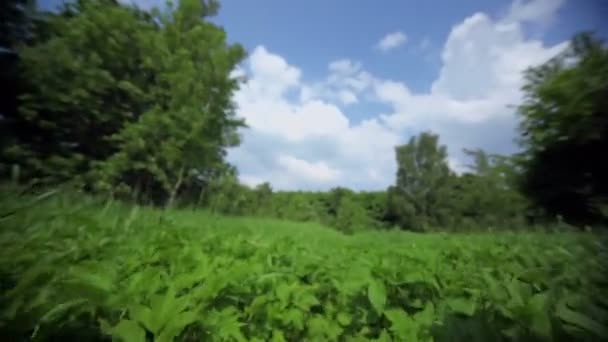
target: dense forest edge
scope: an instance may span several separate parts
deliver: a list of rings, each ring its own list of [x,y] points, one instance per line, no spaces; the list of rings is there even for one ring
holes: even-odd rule
[[[53,12],[40,11],[33,0],[10,0],[0,3],[0,80],[8,86],[0,101],[0,337],[12,341],[368,341],[591,341],[608,340],[607,263],[608,189],[608,47],[594,32],[583,32],[572,37],[568,48],[547,62],[524,71],[523,101],[514,108],[519,121],[518,154],[497,155],[475,146],[464,151],[471,159],[467,171],[457,173],[448,166],[447,148],[434,132],[420,132],[394,150],[397,168],[393,185],[380,191],[355,191],[342,186],[328,191],[281,191],[266,182],[252,188],[239,182],[238,170],[226,161],[227,151],[238,146],[248,123],[237,116],[233,95],[246,80],[232,73],[248,54],[241,45],[228,43],[227,32],[210,20],[221,8],[215,0],[181,0],[162,9],[146,10],[114,0],[76,0]]]

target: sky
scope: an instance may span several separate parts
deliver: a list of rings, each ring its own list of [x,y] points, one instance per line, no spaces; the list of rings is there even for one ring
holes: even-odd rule
[[[531,66],[541,64],[564,49],[572,36],[579,31],[592,30],[605,39],[608,35],[608,0],[471,0],[464,1],[362,0],[267,0],[263,1],[221,0],[220,13],[211,20],[226,29],[229,42],[242,44],[248,51],[248,58],[233,72],[235,76],[245,75],[249,79],[234,96],[238,115],[246,120],[249,128],[242,130],[242,145],[229,151],[228,160],[238,168],[240,181],[252,186],[268,181],[276,190],[324,190],[343,185],[358,190],[381,190],[394,183],[396,171],[394,146],[407,143],[412,136],[428,130],[440,135],[440,142],[448,147],[450,167],[462,172],[468,162],[461,150],[480,148],[492,153],[508,154],[517,151],[517,118],[514,107],[521,101],[522,71]],[[145,8],[164,3],[157,0],[127,0]],[[61,0],[40,0],[41,7],[51,8]]]

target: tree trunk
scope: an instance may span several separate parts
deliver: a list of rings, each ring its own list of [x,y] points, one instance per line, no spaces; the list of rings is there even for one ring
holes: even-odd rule
[[[171,192],[170,197],[167,203],[166,207],[169,208],[173,207],[174,202],[179,188],[182,184],[184,171],[183,165],[180,169],[177,180]]]

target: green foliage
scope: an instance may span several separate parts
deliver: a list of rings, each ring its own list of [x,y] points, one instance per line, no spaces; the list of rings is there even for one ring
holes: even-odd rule
[[[517,187],[520,175],[515,162],[514,158],[488,154],[482,150],[465,150],[465,153],[473,158],[473,164],[469,166],[470,171],[451,179],[452,188],[450,198],[451,205],[450,210],[453,221],[451,224],[461,229],[473,224],[485,228],[505,228],[525,225],[526,215],[530,208],[528,201],[519,191]]]
[[[447,161],[447,147],[439,145],[439,136],[426,132],[416,137],[412,137],[408,144],[396,147],[397,169],[397,178],[395,186],[389,188],[388,209],[396,224],[400,226],[415,230],[425,230],[431,226],[439,226],[447,217],[445,210],[447,207],[446,196],[448,189],[448,183],[451,173]]]
[[[211,170],[223,168],[225,148],[236,146],[240,141],[235,131],[244,124],[235,117],[231,96],[238,87],[238,80],[229,77],[230,71],[244,58],[244,50],[239,46],[227,46],[225,33],[221,29],[199,20],[204,9],[203,3],[197,0],[182,0],[175,11],[161,16],[161,30],[145,37],[145,51],[151,67],[155,68],[159,86],[151,90],[155,98],[154,106],[142,114],[138,121],[129,124],[111,138],[117,140],[119,151],[111,156],[101,167],[100,178],[112,183],[123,182],[133,188],[141,185],[136,183],[149,177],[158,185],[171,204],[182,187],[194,176],[207,173]]]
[[[8,116],[8,127],[18,134],[2,151],[3,164],[21,164],[26,179],[35,179],[44,184],[54,184],[72,179],[90,189],[109,190],[161,204],[172,204],[180,194],[191,188],[201,188],[225,168],[225,150],[240,143],[236,131],[244,123],[235,117],[231,98],[240,81],[230,77],[230,73],[246,54],[241,46],[227,44],[224,30],[208,21],[207,17],[217,11],[217,3],[213,1],[183,0],[163,13],[157,10],[147,12],[109,0],[84,0],[67,5],[63,12],[47,18],[48,34],[33,45],[20,48],[22,78],[26,83],[19,111]]]
[[[21,164],[28,178],[38,177],[47,182],[66,179],[81,174],[89,168],[91,162],[105,159],[115,151],[115,145],[108,142],[108,137],[120,129],[127,120],[135,120],[150,103],[149,80],[143,77],[151,72],[140,63],[144,54],[138,43],[138,36],[155,29],[151,21],[140,19],[135,10],[101,1],[83,1],[75,4],[68,9],[72,16],[63,15],[48,16],[47,22],[49,37],[31,46],[24,46],[19,50],[21,63],[21,77],[26,84],[25,91],[21,96],[21,105],[16,116],[9,119],[15,134],[15,144],[3,150],[3,158],[9,162]]]
[[[603,211],[608,201],[608,183],[605,176],[608,171],[604,156],[608,146],[608,102],[605,95],[608,90],[608,50],[602,41],[587,33],[576,35],[567,50],[543,65],[529,69],[526,73],[526,83],[524,87],[525,101],[519,108],[521,126],[525,176],[522,187],[528,196],[552,215],[561,215],[569,222],[590,224],[608,222],[608,216]]]
[[[188,340],[283,341],[370,341],[451,341],[455,340],[494,341],[523,340],[546,341],[600,340],[607,338],[608,308],[605,298],[606,236],[583,233],[517,233],[503,232],[448,235],[441,233],[419,234],[403,232],[357,232],[349,236],[321,226],[260,219],[228,218],[187,210],[162,210],[134,207],[59,193],[34,199],[18,197],[15,192],[3,192],[0,203],[4,209],[17,200],[32,203],[27,207],[16,207],[11,215],[1,217],[0,240],[0,334],[8,340],[67,340],[184,341]]]

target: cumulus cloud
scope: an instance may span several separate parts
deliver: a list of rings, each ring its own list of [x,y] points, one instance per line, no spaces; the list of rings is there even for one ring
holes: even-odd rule
[[[468,162],[461,152],[462,148],[484,148],[493,153],[510,153],[514,148],[512,141],[517,123],[511,106],[521,101],[522,71],[528,67],[542,63],[566,47],[566,42],[550,46],[526,36],[522,26],[525,22],[549,20],[559,8],[561,1],[555,0],[516,1],[504,17],[494,19],[484,13],[475,13],[453,27],[444,43],[441,55],[442,65],[436,78],[427,92],[413,92],[404,81],[378,78],[367,71],[361,63],[346,58],[329,62],[326,77],[316,82],[302,82],[302,70],[262,46],[254,49],[246,64],[234,74],[247,76],[249,81],[235,96],[239,115],[245,118],[251,129],[244,131],[243,145],[230,152],[230,160],[238,167],[243,182],[254,185],[268,180],[277,189],[325,189],[340,185],[361,189],[381,189],[393,183],[395,174],[394,147],[408,140],[411,135],[428,130],[439,134],[442,142],[448,146],[450,167],[461,173]],[[368,120],[353,122],[347,114],[351,107],[363,105],[371,98],[388,106],[389,110]],[[288,94],[299,94],[296,99]]]
[[[242,146],[229,152],[229,158],[239,169],[242,182],[253,185],[266,181],[271,182],[276,189],[316,189],[348,184],[355,188],[382,188],[391,183],[394,169],[389,167],[374,171],[370,177],[370,167],[391,165],[393,157],[393,147],[399,143],[399,135],[375,119],[353,124],[337,104],[354,104],[357,100],[357,94],[372,86],[370,76],[361,70],[361,65],[351,61],[343,60],[330,63],[328,79],[316,84],[301,83],[299,69],[287,63],[284,58],[259,46],[252,53],[242,69],[247,75],[249,80],[235,95],[239,115],[245,119],[249,127],[244,133]],[[300,93],[299,100],[289,100],[285,93],[291,89]]]
[[[328,76],[324,80],[310,84],[302,84],[300,88],[300,101],[305,102],[314,99],[321,99],[331,102],[338,102],[344,105],[351,105],[359,102],[359,95],[372,86],[373,78],[370,74],[362,69],[361,63],[346,59],[341,59],[329,63],[328,68]]]
[[[398,31],[396,32],[390,33],[385,36],[378,42],[376,46],[379,50],[383,52],[387,52],[396,48],[406,43],[407,41],[407,36],[402,32]]]
[[[311,162],[288,155],[280,155],[278,158],[279,165],[283,167],[285,171],[306,179],[321,182],[327,182],[336,179],[341,172],[330,167],[323,161]]]
[[[288,89],[298,86],[301,72],[298,68],[288,65],[282,57],[268,52],[264,46],[257,46],[250,56],[248,61],[251,74],[255,76],[248,81],[246,86],[247,91],[242,94],[255,98],[280,98]]]
[[[557,12],[564,4],[565,0],[514,0],[511,6],[510,11],[505,20],[508,22],[530,22],[547,24],[554,19]]]
[[[537,2],[548,3],[540,0],[523,4],[516,0],[511,11],[505,18],[494,20],[484,13],[475,13],[452,28],[444,45],[441,56],[442,64],[438,78],[433,82],[429,93],[412,93],[404,82],[383,80],[376,83],[375,92],[380,100],[391,105],[392,112],[382,115],[382,122],[398,130],[410,129],[414,127],[416,131],[431,130],[439,134],[443,143],[447,143],[450,153],[452,167],[462,163],[462,148],[484,147],[493,152],[507,153],[514,151],[513,140],[517,123],[513,109],[508,107],[519,103],[522,95],[520,89],[523,84],[522,72],[530,66],[541,64],[564,49],[568,42],[547,46],[542,41],[526,38],[521,23],[526,20],[541,20],[557,10],[557,6],[540,6]]]

